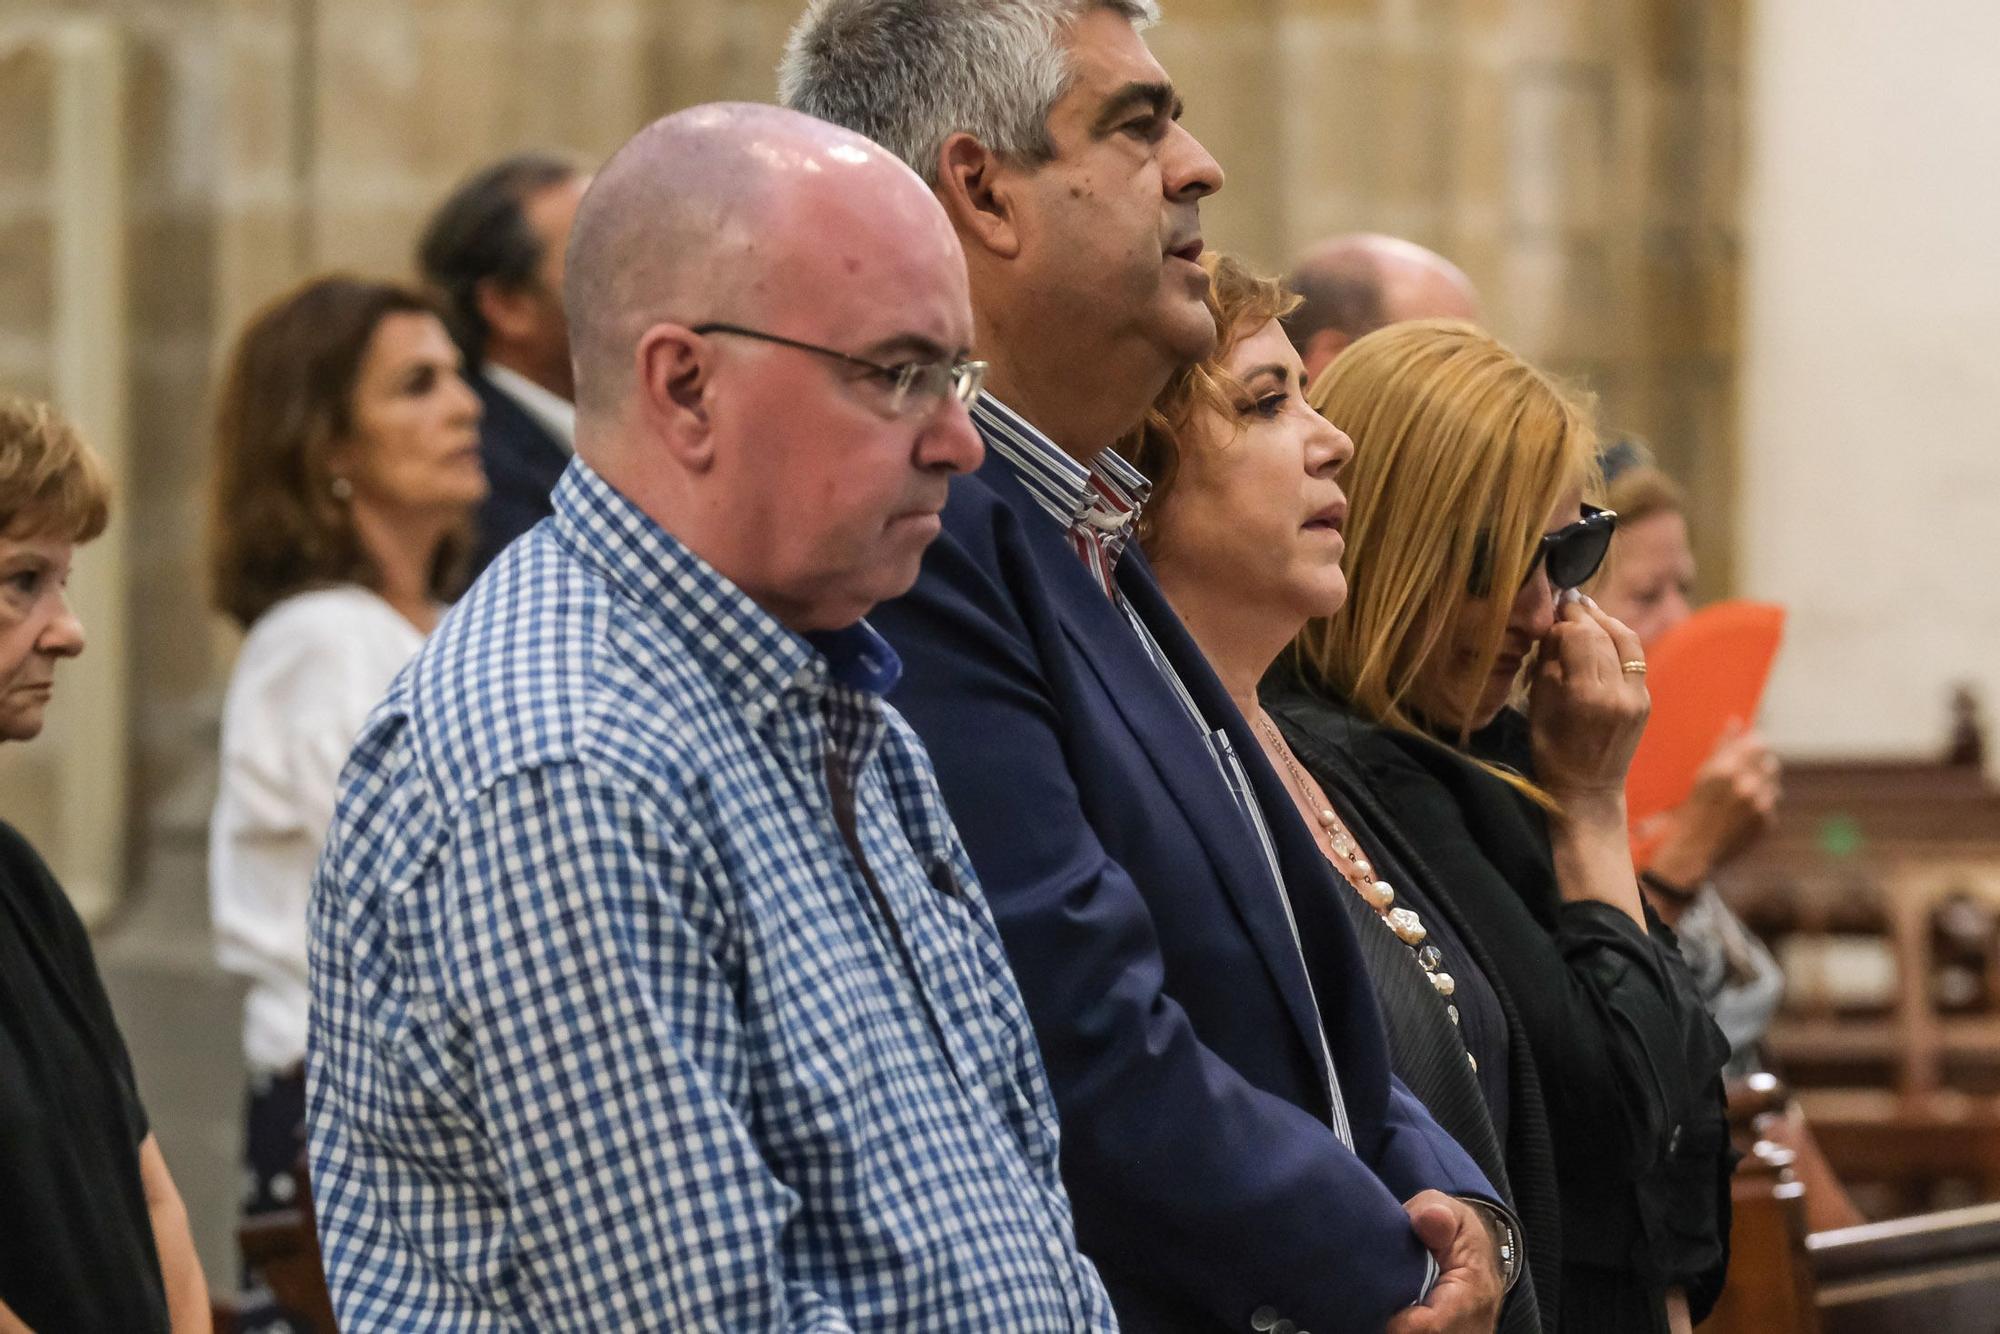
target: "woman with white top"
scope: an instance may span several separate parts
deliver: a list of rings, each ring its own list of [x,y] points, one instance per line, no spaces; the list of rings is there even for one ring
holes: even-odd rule
[[[435,624],[463,563],[471,514],[487,489],[477,450],[478,401],[459,375],[459,355],[429,300],[395,285],[330,276],[309,283],[271,304],[252,321],[235,350],[219,404],[212,549],[214,604],[248,632],[230,681],[222,721],[220,786],[211,824],[210,895],[219,962],[248,981],[243,1043],[249,1074],[246,1213],[288,1206],[304,1136],[304,1078],[308,1004],[306,914],[310,881],[333,810],[340,769],[364,719]]]

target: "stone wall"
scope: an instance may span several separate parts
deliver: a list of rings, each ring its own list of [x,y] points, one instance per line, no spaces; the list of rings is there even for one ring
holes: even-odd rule
[[[1456,258],[1483,291],[1490,326],[1529,355],[1597,391],[1607,429],[1644,437],[1692,491],[1704,583],[1712,593],[1730,587],[1742,4],[1732,0],[1179,0],[1153,44],[1189,93],[1189,121],[1230,172],[1230,183],[1209,209],[1211,235],[1268,264],[1281,264],[1314,238],[1345,230],[1388,230]]]
[[[51,110],[55,78],[53,55],[40,43],[9,43],[0,29],[0,386],[44,397],[51,392],[50,344],[53,337],[52,209],[49,180],[53,155]],[[17,753],[0,789],[6,807],[0,815],[34,834],[48,834],[55,820],[49,744]]]
[[[185,774],[206,771],[216,654],[201,611],[197,557],[201,531],[202,421],[214,336],[214,208],[221,102],[210,78],[217,57],[214,16],[203,3],[171,3],[89,6],[14,0],[0,13],[0,387],[47,397],[59,379],[52,346],[57,320],[55,275],[57,46],[74,20],[107,17],[123,49],[125,324],[103,335],[124,340],[128,378],[124,405],[134,465],[118,504],[128,537],[122,598],[79,608],[107,643],[105,614],[122,618],[134,733],[131,754],[144,783],[139,809],[151,810]],[[96,836],[97,830],[66,829],[55,839],[53,797],[63,782],[89,788],[91,775],[64,771],[65,712],[89,708],[85,700],[59,700],[44,740],[0,755],[0,804],[63,865],[64,843]],[[65,409],[86,423],[105,417],[100,403],[63,403]],[[116,802],[98,818],[116,819]]]
[[[11,0],[0,20],[0,386],[47,391],[49,69],[38,41],[66,14],[106,14],[127,37],[131,415],[140,470],[125,502],[133,525],[129,581],[139,846],[173,831],[198,838],[217,693],[230,645],[203,610],[201,557],[209,384],[231,334],[257,305],[305,275],[333,267],[406,274],[415,230],[428,209],[467,168],[503,151],[548,144],[596,161],[647,118],[702,99],[769,97],[773,67],[798,0],[153,0]],[[1275,268],[1312,238],[1353,227],[1395,231],[1457,257],[1483,290],[1497,332],[1600,392],[1608,425],[1646,437],[1694,489],[1706,583],[1728,584],[1734,381],[1740,0],[1172,0],[1152,43],[1188,93],[1188,121],[1229,171],[1229,185],[1207,210],[1209,239]],[[18,775],[33,748],[0,766]]]

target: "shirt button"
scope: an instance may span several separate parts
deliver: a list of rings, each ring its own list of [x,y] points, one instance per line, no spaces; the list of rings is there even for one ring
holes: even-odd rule
[[[1296,1326],[1294,1322],[1288,1319],[1279,1319],[1272,1327],[1271,1334],[1296,1334]]]
[[[1253,1313],[1250,1321],[1252,1329],[1260,1334],[1268,1334],[1273,1328],[1277,1321],[1276,1310],[1272,1307],[1267,1305],[1257,1308]]]

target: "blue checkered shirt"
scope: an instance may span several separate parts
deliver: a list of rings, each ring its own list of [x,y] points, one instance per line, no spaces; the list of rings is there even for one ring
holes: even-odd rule
[[[1076,1252],[1070,1210],[1057,1173],[1057,1118],[1028,1021],[994,926],[915,733],[878,697],[897,674],[893,652],[864,625],[811,641],[790,633],[577,461],[556,490],[554,516],[511,547],[447,619],[368,723],[350,760],[311,903],[310,1151],[321,1244],[343,1330],[520,1329],[1078,1331],[1115,1327],[1095,1270]],[[832,788],[851,790],[865,876],[835,823]]]

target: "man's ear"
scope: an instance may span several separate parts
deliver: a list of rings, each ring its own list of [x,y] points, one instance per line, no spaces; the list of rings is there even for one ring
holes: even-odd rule
[[[940,148],[937,195],[968,248],[976,246],[1000,259],[1012,259],[1020,252],[1018,171],[1008,167],[999,157],[973,136],[962,132],[951,135]]]
[[[712,351],[706,340],[680,325],[663,323],[649,327],[639,338],[634,353],[637,410],[647,438],[659,441],[690,471],[704,471],[713,458],[709,397],[712,389]]]
[[[1307,370],[1308,389],[1317,380],[1323,371],[1353,340],[1348,334],[1341,330],[1329,327],[1317,331],[1309,337],[1300,357]]]
[[[541,317],[531,290],[510,288],[493,277],[479,280],[474,289],[475,302],[481,318],[494,337],[511,343],[532,339]]]

